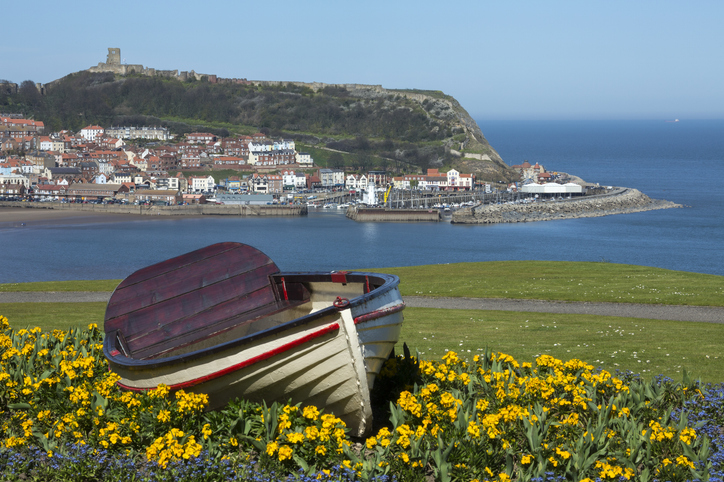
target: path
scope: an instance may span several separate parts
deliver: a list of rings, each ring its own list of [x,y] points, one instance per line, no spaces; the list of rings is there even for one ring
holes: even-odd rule
[[[574,314],[587,314],[603,316],[642,318],[679,321],[718,323],[724,323],[724,307],[669,305],[656,305],[625,303],[579,302],[477,298],[441,298],[405,296],[404,301],[408,307],[485,310]],[[111,292],[2,292],[0,296],[0,303],[51,302],[108,302]]]

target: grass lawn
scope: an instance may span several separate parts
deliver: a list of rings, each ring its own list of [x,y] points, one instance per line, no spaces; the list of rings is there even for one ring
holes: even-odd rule
[[[598,302],[619,302],[684,305],[724,306],[724,276],[710,275],[640,266],[595,262],[517,261],[463,263],[380,269],[380,271],[398,275],[401,279],[400,288],[403,296],[432,296],[529,299]]]
[[[403,341],[426,358],[439,358],[448,350],[471,356],[487,347],[510,354],[520,361],[532,361],[537,355],[548,354],[563,359],[578,358],[611,371],[630,370],[647,377],[663,374],[679,380],[683,369],[706,382],[724,382],[724,365],[719,352],[724,343],[724,326],[717,324],[681,322],[587,315],[407,308],[398,350],[400,354]],[[651,303],[724,306],[724,277],[620,264],[525,261],[507,261],[394,268],[377,270],[400,275],[402,296],[500,297],[504,298]],[[94,323],[102,324],[106,303],[0,303],[0,315],[7,316],[13,327],[39,326],[45,330],[62,329]],[[112,291],[120,280],[29,283],[0,285],[0,291]]]
[[[719,348],[724,345],[724,330],[720,324],[681,322],[587,315],[506,312],[496,311],[406,308],[405,320],[396,353],[402,353],[402,342],[406,343],[413,353],[417,350],[424,359],[439,359],[448,350],[456,351],[463,357],[479,353],[486,348],[510,354],[520,362],[533,360],[537,355],[546,354],[565,360],[579,358],[597,367],[602,367],[612,372],[618,369],[636,372],[647,378],[660,374],[667,375],[680,382],[682,369],[686,368],[693,376],[707,382],[724,382],[724,356]],[[56,329],[64,330],[76,326],[86,326],[92,322],[102,326],[106,305],[102,302],[88,303],[0,303],[0,315],[6,316],[14,329],[39,326],[45,331]]]
[[[405,320],[396,353],[402,353],[402,342],[406,343],[412,352],[418,350],[421,356],[428,359],[439,359],[447,350],[456,351],[461,357],[472,356],[487,348],[512,355],[518,362],[533,361],[537,355],[547,354],[563,360],[577,358],[613,373],[617,370],[630,370],[648,379],[662,373],[680,382],[684,367],[693,377],[706,382],[724,382],[724,355],[720,352],[724,341],[724,327],[718,324],[684,322],[572,314],[529,313],[496,311],[408,308],[404,310]]]
[[[55,329],[64,330],[74,327],[85,327],[89,324],[95,323],[102,327],[107,303],[103,302],[91,302],[87,303],[0,303],[0,315],[7,317],[11,327],[18,329],[39,326],[45,331],[51,331]]]
[[[51,292],[74,291],[103,292],[112,292],[122,280],[81,280],[79,281],[59,281],[43,282],[21,283],[12,283],[0,284],[0,292]]]

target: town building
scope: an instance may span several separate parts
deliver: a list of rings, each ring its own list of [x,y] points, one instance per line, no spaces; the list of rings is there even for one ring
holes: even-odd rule
[[[110,127],[105,130],[106,135],[122,139],[138,139],[161,140],[169,140],[171,137],[168,128],[151,126],[141,126],[139,127]]]

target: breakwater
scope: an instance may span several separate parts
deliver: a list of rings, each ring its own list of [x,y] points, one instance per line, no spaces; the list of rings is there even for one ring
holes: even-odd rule
[[[4,201],[0,203],[0,207],[6,207],[90,212],[101,214],[127,214],[165,216],[192,216],[207,215],[230,216],[302,216],[307,215],[307,205],[223,205],[207,204],[172,206],[139,205],[117,204],[91,204],[44,202],[14,202]]]
[[[436,209],[397,209],[375,208],[362,208],[355,206],[350,206],[346,213],[347,217],[356,221],[367,221],[382,222],[386,221],[395,222],[417,222],[426,221],[437,222],[441,220],[440,212]]]
[[[554,201],[554,200],[512,204],[490,204],[475,206],[459,210],[453,213],[451,223],[456,224],[486,224],[527,222],[590,217],[596,217],[661,209],[684,207],[669,201],[652,199],[635,189],[627,188],[619,188],[610,193],[600,195]]]

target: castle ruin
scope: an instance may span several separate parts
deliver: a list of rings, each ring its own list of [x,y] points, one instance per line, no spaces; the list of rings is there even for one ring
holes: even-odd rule
[[[106,64],[109,65],[121,65],[121,59],[120,48],[108,48],[108,52]]]

